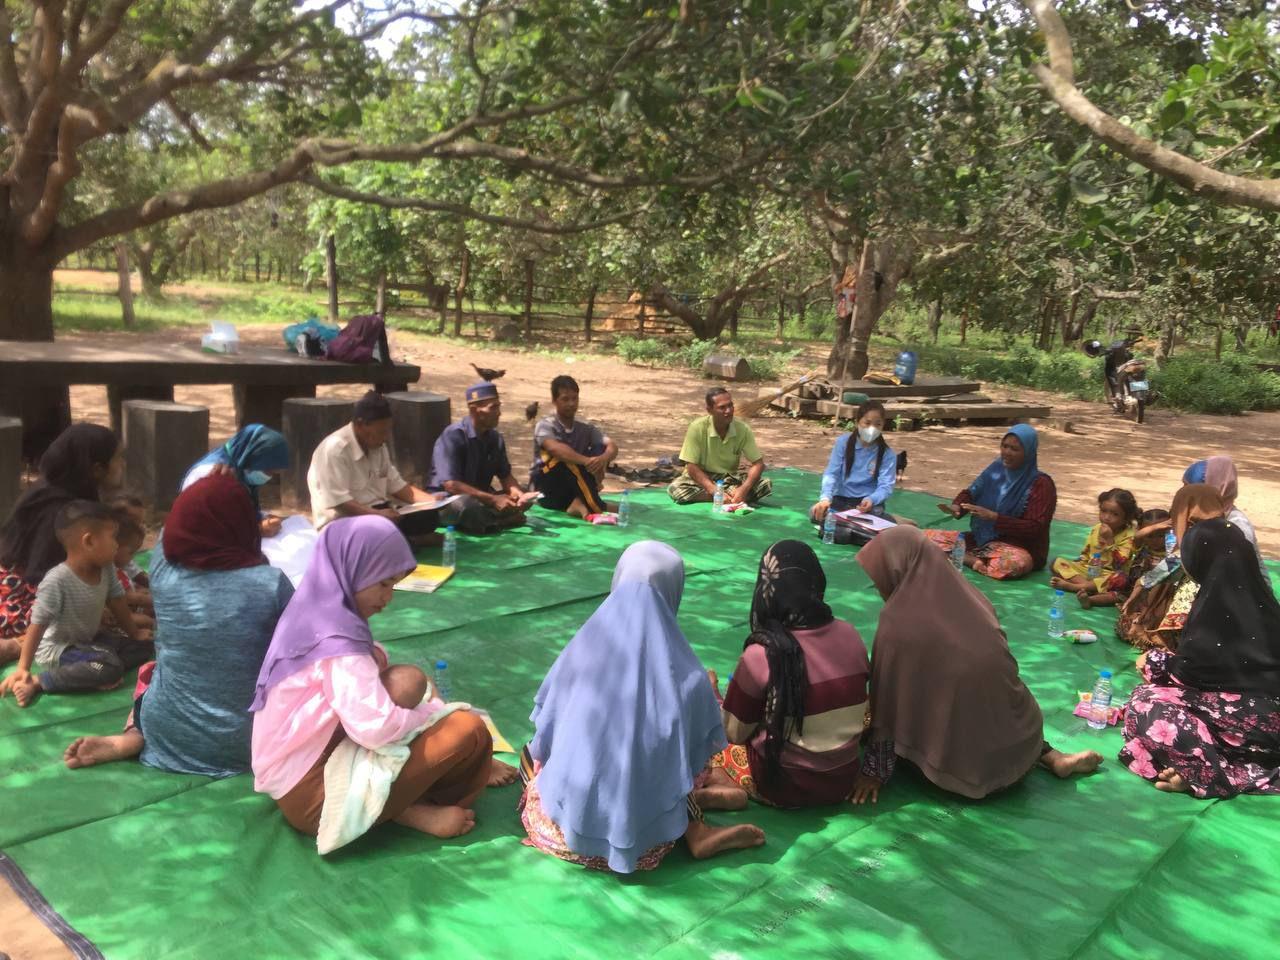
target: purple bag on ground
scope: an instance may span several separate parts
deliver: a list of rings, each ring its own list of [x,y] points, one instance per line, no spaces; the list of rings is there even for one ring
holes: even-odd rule
[[[367,363],[376,360],[385,363],[391,363],[383,317],[377,313],[354,317],[344,329],[324,347],[326,359],[351,363]]]

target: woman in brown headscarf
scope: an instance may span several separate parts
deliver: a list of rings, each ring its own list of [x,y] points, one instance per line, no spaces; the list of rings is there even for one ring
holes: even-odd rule
[[[1116,625],[1116,633],[1119,638],[1141,649],[1155,648],[1176,651],[1180,635],[1196,594],[1197,586],[1182,570],[1180,554],[1177,550],[1141,578],[1122,607]],[[1188,528],[1201,521],[1224,516],[1226,508],[1218,490],[1206,484],[1193,483],[1182,486],[1174,497],[1168,520],[1138,531],[1137,538],[1165,527],[1172,529],[1180,546]]]
[[[896,757],[908,758],[935,786],[977,800],[1019,781],[1037,762],[1062,778],[1094,771],[1103,758],[1092,750],[1065,756],[1044,741],[1041,710],[1022,680],[993,607],[916,528],[900,526],[882,532],[857,557],[885,600],[873,646],[870,687],[871,721],[863,742],[867,744],[853,802],[876,801],[879,790],[892,773]]]

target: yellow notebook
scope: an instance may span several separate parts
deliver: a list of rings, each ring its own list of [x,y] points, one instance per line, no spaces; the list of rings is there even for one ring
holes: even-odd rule
[[[414,592],[433,593],[455,573],[454,568],[423,564],[419,564],[414,571],[396,584],[394,589]]]
[[[494,720],[488,711],[473,707],[472,711],[482,718],[491,735],[493,742],[493,752],[517,753],[515,749],[499,731]]]

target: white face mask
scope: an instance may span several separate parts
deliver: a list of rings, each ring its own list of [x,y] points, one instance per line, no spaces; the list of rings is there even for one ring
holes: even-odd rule
[[[858,427],[858,436],[865,445],[869,445],[875,442],[880,436],[882,432],[880,428],[874,426]]]

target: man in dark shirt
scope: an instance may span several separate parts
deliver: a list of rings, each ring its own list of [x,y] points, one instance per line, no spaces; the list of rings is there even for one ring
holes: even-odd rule
[[[531,504],[512,472],[503,437],[496,429],[500,418],[501,405],[496,384],[483,381],[466,389],[468,416],[445,429],[434,445],[430,487],[462,498],[444,509],[443,522],[467,533],[486,533],[524,524],[525,514]],[[494,491],[494,479],[499,480],[500,490]]]
[[[575,517],[585,518],[591,514],[617,512],[617,505],[602,500],[600,490],[606,468],[617,456],[618,446],[595,425],[576,418],[579,401],[579,386],[571,376],[559,375],[551,382],[551,392],[555,413],[542,419],[535,427],[533,444],[534,456],[529,485],[544,494],[543,507],[566,512]]]

